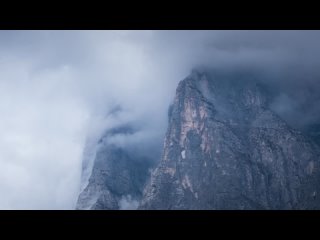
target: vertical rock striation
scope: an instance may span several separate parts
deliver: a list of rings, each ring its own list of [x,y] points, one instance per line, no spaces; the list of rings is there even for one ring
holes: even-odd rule
[[[153,171],[150,181],[144,191],[144,196],[138,209],[316,209],[320,209],[319,147],[313,141],[289,126],[269,108],[270,99],[267,90],[256,81],[230,78],[220,79],[194,70],[189,77],[179,83],[174,101],[169,111],[169,125],[165,139],[162,157],[158,167]]]

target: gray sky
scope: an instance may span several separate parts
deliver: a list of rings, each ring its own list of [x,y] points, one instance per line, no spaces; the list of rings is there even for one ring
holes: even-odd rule
[[[189,74],[194,66],[206,66],[225,71],[248,71],[280,91],[273,106],[282,116],[298,126],[319,122],[320,103],[318,95],[320,88],[320,31],[314,31],[0,31],[0,196],[0,209],[72,209],[75,204],[80,186],[81,164],[84,145],[87,137],[98,138],[103,130],[122,123],[131,122],[139,123],[144,128],[133,138],[118,141],[162,141],[167,125],[167,108],[174,96],[177,83]],[[123,110],[119,115],[106,118],[107,113],[116,105],[121,105]]]

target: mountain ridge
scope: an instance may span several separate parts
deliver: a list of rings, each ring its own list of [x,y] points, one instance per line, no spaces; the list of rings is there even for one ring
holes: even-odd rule
[[[87,188],[80,194],[77,209],[124,209],[119,205],[133,205],[140,210],[155,209],[295,209],[320,209],[320,200],[318,196],[320,189],[320,180],[319,165],[320,147],[310,138],[292,127],[270,108],[272,97],[267,87],[253,77],[222,76],[205,70],[194,69],[188,77],[178,83],[174,100],[168,110],[168,126],[164,140],[161,159],[155,166],[148,164],[149,160],[142,161],[140,155],[130,155],[127,149],[108,143],[108,138],[118,134],[133,134],[138,129],[133,129],[128,125],[107,131],[100,143],[107,142],[104,146],[98,150],[93,169]],[[122,175],[119,185],[115,180],[119,174]],[[137,181],[137,175],[140,179],[138,185],[131,184]],[[107,170],[107,174],[101,173]]]
[[[209,79],[206,74],[193,71],[191,75],[179,83],[176,93],[175,101],[171,111],[171,118],[166,136],[162,159],[152,175],[139,209],[307,209],[319,208],[319,200],[317,200],[319,177],[318,167],[319,163],[319,147],[299,132],[288,126],[279,116],[269,109],[267,97],[263,93],[263,87],[258,83],[253,81],[225,82]]]

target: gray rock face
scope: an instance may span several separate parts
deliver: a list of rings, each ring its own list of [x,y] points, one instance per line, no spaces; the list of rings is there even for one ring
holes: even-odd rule
[[[108,139],[119,134],[124,134],[129,135],[135,132],[130,126],[124,126],[119,128],[113,129],[107,132],[101,140],[100,140],[89,182],[85,189],[81,193],[78,199],[77,209],[107,209],[111,210],[122,209],[132,209],[136,208],[141,197],[144,185],[148,174],[148,170],[150,167],[150,161],[127,148],[113,143],[108,142]]]
[[[169,126],[166,134],[162,158],[157,168],[153,171],[150,181],[144,191],[144,196],[138,209],[320,209],[320,185],[319,162],[320,151],[318,145],[298,131],[293,129],[289,126],[269,108],[268,94],[263,86],[252,80],[226,79],[216,81],[215,77],[194,71],[189,77],[179,83],[174,101],[169,111]]]

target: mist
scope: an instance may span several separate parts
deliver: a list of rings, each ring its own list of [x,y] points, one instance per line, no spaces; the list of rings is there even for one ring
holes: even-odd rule
[[[167,116],[168,108],[173,99],[178,82],[188,76],[193,68],[207,68],[234,74],[245,73],[258,79],[269,86],[274,91],[275,97],[271,106],[278,114],[295,127],[300,128],[319,123],[320,115],[320,59],[320,31],[315,31],[0,31],[0,171],[0,209],[74,209],[81,186],[82,163],[84,159],[92,159],[94,149],[90,154],[84,150],[93,147],[106,130],[126,124],[133,124],[139,131],[130,137],[120,136],[109,140],[121,145],[132,144],[146,150],[146,154],[152,154],[161,148],[168,121]],[[147,142],[151,148],[143,148]]]

